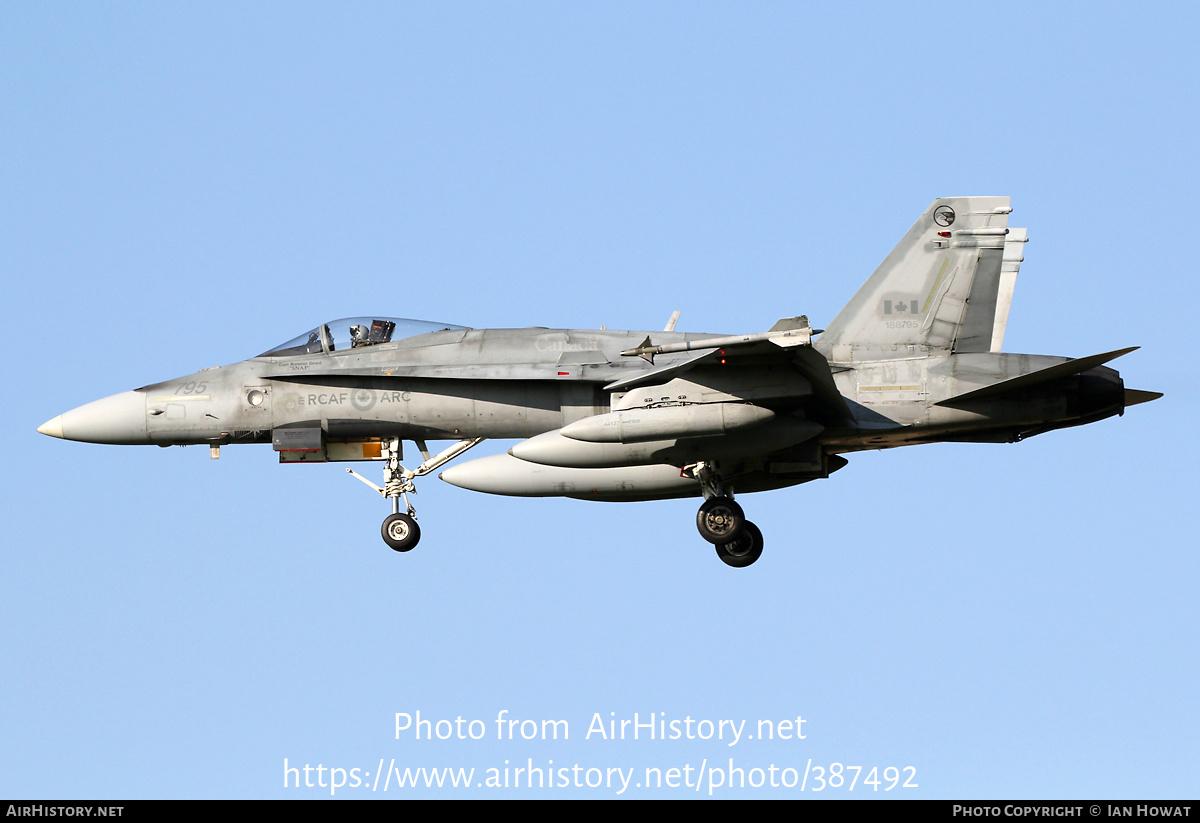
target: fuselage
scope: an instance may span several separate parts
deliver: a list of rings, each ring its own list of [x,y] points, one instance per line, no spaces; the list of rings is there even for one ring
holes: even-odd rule
[[[689,360],[691,353],[661,356],[656,362],[620,355],[650,335],[660,344],[701,340],[711,335],[640,331],[452,328],[376,345],[262,356],[148,385],[87,404],[49,421],[41,430],[64,439],[126,445],[270,443],[273,430],[315,424],[330,438],[387,438],[426,440],[474,438],[527,439],[615,409],[726,402],[754,403],[782,414],[797,413],[812,390],[799,372],[772,373],[764,390],[761,375],[730,374],[724,387],[691,372],[669,377],[663,384],[614,392],[604,390],[607,384]],[[824,420],[819,442],[833,453],[943,439],[1015,440],[1023,433],[1088,422],[1123,410],[1122,384],[1116,371],[1103,367],[1031,390],[959,408],[939,406],[940,402],[978,388],[1065,362],[1069,358],[997,353],[971,353],[830,364],[836,385],[852,415],[844,420]]]

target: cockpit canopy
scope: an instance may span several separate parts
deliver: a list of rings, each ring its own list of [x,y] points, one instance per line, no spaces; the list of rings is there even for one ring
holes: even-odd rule
[[[355,317],[335,320],[317,327],[263,353],[259,356],[281,357],[342,351],[385,343],[443,330],[462,329],[467,327],[449,324],[403,318],[387,318]]]

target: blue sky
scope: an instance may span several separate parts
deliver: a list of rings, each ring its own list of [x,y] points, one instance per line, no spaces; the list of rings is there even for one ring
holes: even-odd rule
[[[369,789],[380,764],[417,768],[536,768],[631,769],[764,768],[812,769],[914,767],[916,788],[827,788],[824,797],[1195,797],[1198,789],[1196,447],[1186,425],[1197,405],[1194,358],[1197,14],[1188,4],[1115,5],[483,4],[2,4],[0,11],[0,236],[9,330],[0,647],[0,795],[34,797],[323,797],[331,788],[284,788],[284,764],[360,771],[336,797],[616,797],[615,787]],[[754,332],[799,312],[827,323],[935,196],[1011,194],[1014,224],[1031,232],[1004,348],[1076,357],[1135,344],[1144,347],[1116,363],[1130,386],[1167,394],[1118,418],[1009,446],[945,445],[858,454],[829,480],[740,500],[767,537],[763,559],[746,571],[726,569],[694,531],[694,500],[620,505],[485,497],[429,480],[419,487],[422,545],[400,557],[377,537],[387,506],[337,466],[279,466],[268,448],[126,448],[59,442],[34,432],[43,421],[94,398],[253,355],[327,319],[368,314],[423,317],[477,327],[660,328],[675,308],[683,331]],[[805,740],[604,740],[586,734],[592,719],[665,718],[756,723],[804,717]],[[485,723],[483,740],[396,739],[396,713]],[[496,740],[498,713],[513,719],[567,720],[570,740]],[[630,786],[622,796],[696,796],[694,788]],[[713,789],[714,796],[799,796],[769,786]]]

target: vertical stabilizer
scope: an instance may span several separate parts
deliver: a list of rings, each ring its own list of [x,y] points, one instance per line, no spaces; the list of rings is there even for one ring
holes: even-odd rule
[[[1025,230],[1009,230],[1007,224],[1011,210],[1009,197],[960,197],[935,200],[857,293],[828,326],[816,345],[829,360],[837,362],[889,359],[931,352],[998,350],[1004,332]]]

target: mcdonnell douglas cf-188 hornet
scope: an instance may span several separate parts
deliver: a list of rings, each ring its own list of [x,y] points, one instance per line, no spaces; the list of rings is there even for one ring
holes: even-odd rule
[[[1117,371],[1104,365],[1132,347],[1076,359],[1000,352],[1026,231],[1008,227],[1009,197],[962,197],[935,200],[841,312],[822,330],[812,329],[805,315],[781,319],[763,333],[722,336],[675,332],[676,312],[662,332],[530,328],[478,330],[456,325],[373,316],[331,321],[246,361],[119,393],[66,412],[38,428],[44,434],[70,440],[115,444],[209,444],[213,458],[224,444],[271,443],[283,463],[381,462],[384,486],[346,469],[391,501],[392,514],[383,521],[383,540],[397,552],[413,549],[421,535],[409,497],[416,481],[487,438],[521,439],[508,452],[449,467],[439,477],[459,487],[493,494],[626,501],[702,496],[696,527],[728,566],[747,567],[761,555],[764,540],[733,495],[781,488],[823,478],[846,465],[847,452],[937,442],[1012,442],[1046,431],[1098,421],[1162,394],[1125,388]],[[402,466],[402,440],[413,441],[424,459],[414,470]],[[427,440],[457,441],[435,456],[426,447]]]

